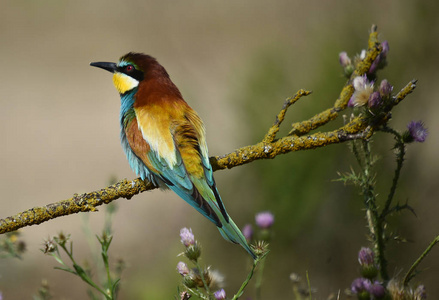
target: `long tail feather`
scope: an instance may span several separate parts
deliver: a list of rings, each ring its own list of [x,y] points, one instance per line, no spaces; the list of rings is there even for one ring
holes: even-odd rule
[[[252,257],[255,260],[257,257],[248,244],[245,238],[240,230],[236,225],[231,218],[229,218],[229,222],[223,222],[222,227],[218,227],[218,229],[225,240],[227,240],[233,243],[240,244]]]

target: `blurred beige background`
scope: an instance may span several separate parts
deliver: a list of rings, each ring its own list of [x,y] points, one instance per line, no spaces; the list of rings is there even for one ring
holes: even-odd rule
[[[439,22],[437,18],[438,3],[424,1],[263,1],[257,0],[215,1],[58,1],[0,0],[0,127],[1,153],[0,158],[1,218],[23,210],[69,198],[75,193],[92,191],[106,186],[110,178],[134,178],[119,143],[119,98],[108,73],[89,67],[90,61],[115,61],[128,51],[145,52],[157,58],[165,67],[187,100],[201,115],[207,127],[210,155],[218,155],[260,141],[286,98],[302,87],[314,91],[313,95],[303,100],[290,110],[286,124],[306,118],[330,106],[344,83],[337,53],[345,50],[352,56],[365,48],[371,23],[377,24],[381,39],[390,43],[389,67],[378,75],[388,79],[398,90],[414,77],[419,80],[418,88],[394,112],[393,126],[401,131],[412,119],[425,121],[430,131],[427,143],[410,146],[398,198],[403,203],[408,199],[416,210],[417,218],[406,212],[391,218],[393,228],[410,242],[403,244],[389,243],[389,274],[401,276],[439,231],[437,132],[438,93],[437,80]],[[239,226],[252,222],[254,214],[261,210],[271,210],[276,216],[275,235],[265,269],[263,299],[292,299],[289,275],[293,271],[304,277],[309,272],[312,286],[318,289],[314,299],[323,299],[348,287],[358,275],[357,250],[368,245],[361,201],[356,190],[333,181],[338,171],[348,171],[353,160],[345,144],[305,153],[294,153],[271,160],[215,173],[218,186],[229,212]],[[182,250],[178,235],[181,227],[191,227],[203,246],[205,263],[225,274],[228,294],[232,295],[246,275],[247,257],[240,247],[225,243],[214,227],[171,192],[153,191],[136,196],[131,201],[119,200],[114,225],[115,236],[110,252],[113,258],[123,257],[128,265],[121,283],[121,299],[173,299],[180,277],[174,270]],[[42,279],[47,279],[55,299],[85,299],[85,284],[71,275],[54,269],[55,261],[39,251],[44,239],[61,231],[71,233],[79,262],[89,256],[90,251],[81,228],[88,218],[93,233],[102,230],[104,207],[96,213],[68,216],[21,230],[28,249],[23,260],[0,260],[0,286],[4,299],[29,299],[38,289]],[[422,272],[413,282],[426,284],[429,299],[439,298],[439,287],[435,284],[439,275],[439,250],[435,249],[421,266]],[[378,185],[384,197],[394,164],[388,139],[374,144],[382,151],[382,175]]]

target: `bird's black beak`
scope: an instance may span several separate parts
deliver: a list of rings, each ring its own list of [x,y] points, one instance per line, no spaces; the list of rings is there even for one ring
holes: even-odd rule
[[[117,65],[116,63],[106,62],[93,62],[89,65],[92,66],[96,67],[101,68],[110,72],[113,73],[117,70]]]

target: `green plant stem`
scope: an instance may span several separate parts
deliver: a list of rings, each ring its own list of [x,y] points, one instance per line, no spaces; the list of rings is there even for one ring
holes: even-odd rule
[[[306,276],[309,292],[309,299],[312,300],[312,291],[310,282],[309,275],[308,271],[306,271]]]
[[[107,276],[108,290],[110,291],[110,295],[113,300],[114,296],[113,291],[114,291],[113,286],[113,282],[111,277],[109,265],[108,260],[107,248],[106,250],[103,249],[102,255],[106,271]]]
[[[232,299],[233,300],[237,300],[243,294],[244,290],[248,284],[252,277],[254,273],[254,271],[258,263],[261,259],[261,258],[259,258],[254,261],[253,260],[253,265],[246,279],[243,283],[238,291],[234,296]],[[265,255],[262,257],[262,260],[265,256]]]
[[[72,252],[68,251],[66,247],[65,246],[60,244],[61,247],[66,253],[68,255],[74,266],[75,272],[75,274],[79,276],[81,279],[104,295],[106,299],[111,300],[113,299],[108,295],[88,277],[85,273],[79,274],[77,268],[81,268],[80,267],[76,262],[73,257]]]
[[[370,214],[369,226],[374,240],[375,252],[377,256],[378,263],[381,277],[386,282],[389,278],[387,271],[387,263],[384,252],[385,249],[383,221],[380,217],[377,207],[373,184],[373,176],[371,173],[372,161],[371,157],[370,142],[366,140],[363,140],[364,162],[363,177],[362,182],[365,205],[367,209]]]
[[[375,217],[375,229],[376,233],[375,240],[375,246],[377,254],[378,260],[379,270],[381,278],[385,281],[389,281],[389,277],[387,271],[387,261],[385,257],[385,244],[383,236],[383,232],[384,228],[383,227],[383,223],[380,219]]]
[[[265,259],[261,261],[258,272],[257,278],[255,284],[256,295],[256,299],[259,300],[261,299],[261,288],[262,284],[263,272],[265,264]]]
[[[436,236],[436,237],[429,245],[426,249],[421,255],[413,264],[409,270],[404,277],[403,284],[405,286],[407,286],[408,282],[414,277],[413,273],[416,269],[417,267],[428,254],[437,243],[439,243],[439,236]]]
[[[396,131],[389,129],[389,133],[390,132],[395,135],[395,139],[397,140],[395,147],[398,151],[396,154],[397,168],[396,166],[395,173],[393,179],[391,188],[384,207],[381,214],[381,218],[384,219],[388,213],[389,213],[391,204],[394,197],[397,185],[400,175],[401,170],[403,165],[405,153],[405,145],[402,140],[402,137]]]
[[[114,284],[112,279],[111,276],[108,257],[108,251],[112,241],[113,237],[107,234],[111,231],[108,227],[106,231],[105,228],[102,235],[102,238],[97,237],[98,240],[101,245],[101,253],[102,259],[106,273],[107,277],[107,288],[109,292],[112,299],[116,298],[115,297],[114,292]]]
[[[356,141],[354,140],[350,142],[351,146],[351,149],[356,159],[361,171],[363,172],[363,165],[360,154],[359,153],[356,145]]]

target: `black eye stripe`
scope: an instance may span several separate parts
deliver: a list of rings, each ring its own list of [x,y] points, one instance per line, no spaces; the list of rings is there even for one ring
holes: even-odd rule
[[[119,66],[117,67],[117,71],[123,73],[127,73],[126,71],[127,65],[123,66]],[[133,72],[135,69],[134,67]],[[132,66],[131,64],[130,66]]]
[[[144,75],[143,72],[135,68],[134,66],[130,65],[128,65],[133,67],[134,68],[130,71],[128,71],[126,70],[127,66],[118,66],[117,69],[118,72],[123,73],[139,81],[141,81],[144,79]]]

